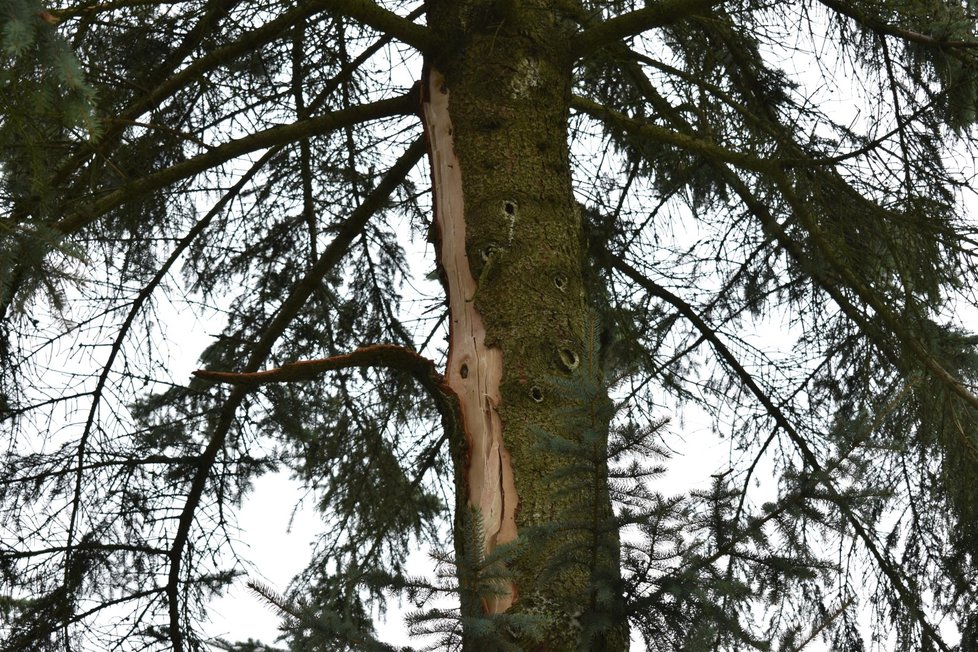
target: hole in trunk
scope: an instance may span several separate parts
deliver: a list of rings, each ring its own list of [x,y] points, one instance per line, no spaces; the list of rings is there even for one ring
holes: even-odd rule
[[[561,363],[568,371],[574,371],[579,366],[580,360],[576,352],[568,348],[558,348],[558,355]]]

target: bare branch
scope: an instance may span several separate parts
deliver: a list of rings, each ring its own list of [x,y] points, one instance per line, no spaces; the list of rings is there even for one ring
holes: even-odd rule
[[[294,382],[312,380],[326,372],[340,369],[373,367],[395,369],[408,371],[426,382],[440,384],[443,378],[437,371],[433,361],[402,346],[382,344],[361,347],[349,353],[326,358],[295,362],[270,370],[251,372],[231,372],[208,370],[198,370],[193,373],[195,377],[216,382],[245,386],[254,386],[267,383]]]

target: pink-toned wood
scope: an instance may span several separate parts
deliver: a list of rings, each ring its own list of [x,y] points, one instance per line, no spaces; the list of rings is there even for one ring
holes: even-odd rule
[[[468,466],[466,479],[469,504],[479,509],[485,530],[485,548],[487,555],[498,545],[514,540],[517,533],[515,521],[517,498],[510,458],[503,441],[502,426],[498,411],[503,363],[502,350],[485,346],[485,327],[473,300],[478,285],[471,272],[465,249],[465,217],[462,187],[462,172],[453,145],[453,131],[449,111],[449,92],[442,74],[430,67],[427,74],[422,110],[429,149],[433,189],[434,219],[438,234],[439,260],[443,270],[450,311],[449,350],[445,382],[458,395],[468,446]],[[484,603],[486,613],[502,613],[516,600],[516,586],[510,586],[505,594]]]

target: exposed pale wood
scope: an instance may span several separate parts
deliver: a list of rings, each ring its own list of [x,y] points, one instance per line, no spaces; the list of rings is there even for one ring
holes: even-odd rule
[[[450,310],[449,351],[445,382],[458,395],[468,446],[468,465],[466,478],[469,504],[480,510],[485,530],[485,549],[489,554],[496,546],[515,540],[517,499],[510,457],[503,440],[502,425],[498,411],[503,363],[502,350],[485,346],[485,327],[473,300],[477,287],[465,250],[465,218],[461,168],[454,149],[452,124],[449,113],[449,93],[443,76],[434,68],[428,70],[422,110],[432,170],[434,217],[438,235],[439,259],[444,275]],[[486,603],[485,608],[488,613],[502,613],[516,600],[516,587],[510,587],[508,593]]]

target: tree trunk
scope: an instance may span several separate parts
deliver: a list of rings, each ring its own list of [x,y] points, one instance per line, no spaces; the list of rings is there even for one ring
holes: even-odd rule
[[[596,455],[600,489],[587,491],[559,472],[578,462],[546,445],[554,437],[580,444],[586,433],[599,430],[598,447],[605,448],[610,410],[580,409],[579,400],[554,379],[577,379],[586,358],[594,355],[585,277],[585,254],[582,219],[572,192],[567,135],[571,79],[570,35],[553,0],[518,3],[446,0],[431,3],[427,21],[445,47],[427,66],[423,112],[431,157],[438,255],[451,313],[447,382],[459,396],[466,439],[457,455],[458,513],[478,516],[459,520],[459,529],[482,525],[478,537],[456,533],[458,560],[478,559],[515,540],[506,560],[506,580],[496,582],[496,594],[473,590],[466,569],[460,568],[463,617],[508,613],[540,616],[543,626],[536,634],[520,633],[512,620],[500,631],[523,649],[628,649],[627,626],[612,600],[598,600],[598,577],[612,594],[620,588],[616,528],[612,527],[603,450]],[[467,650],[487,646],[466,634]],[[607,406],[606,390],[593,400]]]

